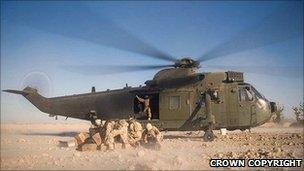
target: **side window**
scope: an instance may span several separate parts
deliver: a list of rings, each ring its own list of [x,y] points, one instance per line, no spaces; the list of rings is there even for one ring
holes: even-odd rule
[[[245,90],[247,99],[245,100],[252,101],[253,99],[253,93],[250,89],[249,87],[245,87]]]
[[[170,100],[169,109],[172,110],[176,110],[180,108],[181,104],[181,97],[179,96],[170,96]]]
[[[249,87],[239,87],[239,101],[251,101],[253,100],[253,96],[251,91]]]
[[[245,98],[246,95],[243,87],[239,87],[239,101],[245,101],[246,97]]]

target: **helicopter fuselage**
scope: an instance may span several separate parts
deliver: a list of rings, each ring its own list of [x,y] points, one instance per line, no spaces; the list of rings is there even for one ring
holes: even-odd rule
[[[93,91],[89,93],[67,96],[48,98],[39,95],[35,89],[28,87],[22,91],[12,90],[7,90],[7,92],[21,94],[40,110],[53,116],[57,115],[87,120],[90,120],[90,111],[96,111],[97,117],[103,120],[114,119],[126,119],[134,117],[143,122],[147,122],[145,114],[142,111],[144,107],[142,103],[137,100],[136,95],[141,96],[149,95],[150,101],[150,106],[152,113],[152,122],[161,129],[172,130],[206,130],[209,120],[207,113],[213,114],[214,129],[223,128],[227,128],[228,130],[241,129],[245,129],[263,124],[270,119],[272,113],[275,109],[275,103],[269,101],[263,96],[252,86],[244,82],[243,77],[243,73],[233,72],[197,73],[195,69],[191,68],[173,68],[161,70],[157,73],[153,79],[146,82],[146,86],[133,88],[127,86],[122,89],[97,92]],[[207,92],[211,98],[207,103],[203,97]],[[206,103],[210,106],[207,110]]]

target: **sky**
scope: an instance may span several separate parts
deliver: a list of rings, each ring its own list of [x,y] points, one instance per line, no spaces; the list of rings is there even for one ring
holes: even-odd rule
[[[37,85],[43,95],[50,97],[90,92],[92,85],[98,91],[121,88],[127,83],[131,86],[144,85],[145,80],[150,80],[158,70],[151,70],[114,74],[102,74],[102,65],[154,65],[173,64],[168,61],[147,56],[155,53],[149,49],[157,50],[178,59],[187,56],[197,59],[202,57],[200,72],[207,72],[233,70],[240,70],[245,72],[245,81],[251,84],[269,99],[285,106],[285,117],[292,117],[292,106],[297,105],[303,101],[303,1],[258,2],[252,1],[186,1],[153,2],[145,1],[138,2],[128,1],[123,2],[79,1],[1,1],[1,90],[8,89],[20,89],[29,84]],[[1,92],[1,122],[58,122],[38,110],[22,96]],[[78,122],[78,120],[59,118],[59,122]],[[93,65],[97,65],[99,69],[89,68]],[[77,69],[72,66],[83,66]]]

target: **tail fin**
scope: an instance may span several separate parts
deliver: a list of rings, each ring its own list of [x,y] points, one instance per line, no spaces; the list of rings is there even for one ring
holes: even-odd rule
[[[37,90],[36,89],[29,87],[27,87],[22,90],[13,90],[11,89],[3,90],[3,92],[14,93],[15,94],[19,94],[25,96],[31,93],[37,93]]]
[[[42,96],[38,93],[36,89],[29,87],[27,87],[21,91],[19,90],[10,90],[12,89],[4,90],[2,91],[10,93],[18,94],[22,95],[28,100],[41,111],[47,113],[48,111],[49,105],[49,99]]]
[[[8,90],[3,90],[3,92],[6,92],[11,93],[24,95],[24,96],[28,94],[28,93],[24,91],[16,90],[6,89]]]

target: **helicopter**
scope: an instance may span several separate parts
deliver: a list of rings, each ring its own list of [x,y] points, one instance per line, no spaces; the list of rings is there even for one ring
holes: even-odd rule
[[[65,70],[80,72],[87,74],[101,72],[101,70],[115,73],[116,71],[121,72],[137,71],[155,69],[160,69],[151,80],[147,80],[144,86],[134,87],[126,86],[120,89],[96,92],[93,86],[91,92],[82,94],[64,96],[47,98],[39,94],[39,91],[35,88],[28,86],[21,90],[15,90],[9,89],[2,91],[22,95],[41,111],[52,116],[62,116],[86,120],[90,121],[92,114],[96,115],[98,119],[105,120],[135,118],[143,123],[151,122],[161,130],[176,130],[187,131],[202,130],[205,132],[203,136],[205,141],[212,141],[215,137],[213,130],[224,128],[228,130],[234,130],[238,129],[243,130],[258,126],[268,121],[276,110],[276,103],[270,101],[264,96],[253,86],[245,81],[243,72],[234,71],[228,70],[224,72],[198,72],[202,62],[212,59],[272,44],[290,39],[298,36],[298,32],[284,33],[279,27],[282,22],[291,22],[294,20],[286,20],[278,21],[282,15],[292,16],[292,13],[283,13],[280,11],[278,15],[274,15],[265,19],[275,22],[265,22],[243,32],[230,40],[207,52],[203,56],[196,59],[189,57],[175,58],[147,43],[142,41],[137,37],[107,20],[105,26],[109,28],[108,30],[115,32],[115,37],[109,42],[105,42],[97,36],[92,37],[84,32],[78,32],[59,29],[50,29],[47,24],[30,26],[45,31],[69,37],[74,37],[93,42],[154,58],[172,62],[166,65],[124,66],[64,66]],[[136,96],[142,97],[149,96],[152,116],[152,120],[148,121],[146,116],[142,114],[144,105]],[[276,36],[272,37],[257,36],[268,32],[269,25],[277,23]],[[87,21],[97,16],[86,12]],[[261,41],[253,41],[256,37],[260,38],[263,37]],[[239,49],[231,48],[238,44]],[[255,69],[255,73],[264,71]],[[61,15],[59,10],[57,15]],[[71,12],[71,16],[75,15]],[[72,29],[76,27],[68,27]],[[286,25],[293,25],[284,23]]]
[[[209,142],[215,138],[212,130],[216,129],[225,128],[229,130],[242,129],[242,130],[257,126],[262,124],[269,120],[272,114],[276,109],[276,103],[270,102],[251,85],[244,82],[243,73],[230,71],[225,72],[201,73],[197,73],[198,62],[188,58],[182,58],[169,68],[161,70],[156,74],[153,79],[145,82],[146,85],[142,87],[131,87],[127,86],[121,89],[96,92],[93,86],[91,93],[67,96],[48,98],[41,96],[35,88],[27,87],[23,91],[15,90],[3,90],[6,92],[18,94],[22,95],[41,111],[49,114],[53,116],[62,116],[87,120],[91,120],[92,111],[97,114],[97,118],[104,120],[115,119],[126,119],[133,117],[144,123],[148,122],[146,117],[141,114],[144,106],[136,97],[137,95],[142,97],[148,96],[150,100],[150,105],[152,116],[151,122],[162,130],[182,130],[186,131],[201,130],[205,130],[204,139]]]

